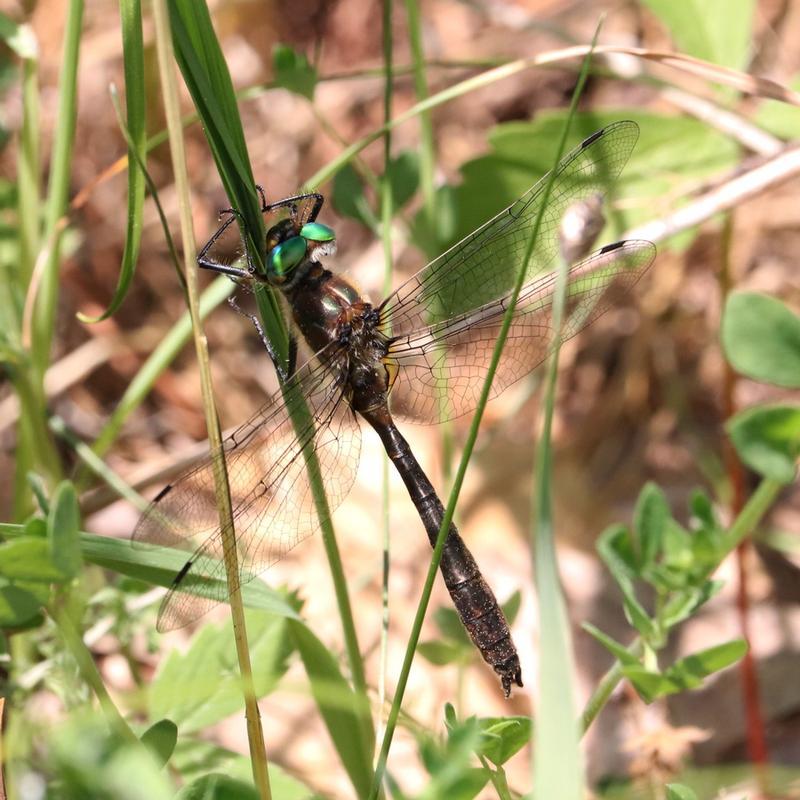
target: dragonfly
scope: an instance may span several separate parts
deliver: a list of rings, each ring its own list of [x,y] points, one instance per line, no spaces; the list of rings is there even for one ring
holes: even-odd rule
[[[329,270],[323,262],[335,252],[335,231],[316,220],[325,201],[319,193],[301,194],[268,204],[261,188],[262,213],[272,222],[266,235],[266,273],[259,276],[245,247],[244,257],[227,263],[219,254],[219,242],[241,216],[235,208],[198,256],[199,266],[227,275],[246,287],[265,280],[284,299],[297,333],[313,355],[301,366],[282,370],[282,389],[222,443],[231,483],[240,586],[253,579],[319,528],[352,488],[359,459],[361,436],[359,418],[376,432],[407,489],[433,547],[445,513],[441,500],[395,421],[438,423],[475,410],[512,289],[521,269],[526,274],[491,389],[495,396],[546,359],[553,346],[551,308],[563,218],[575,205],[601,195],[624,167],[638,137],[638,125],[622,120],[595,132],[559,162],[545,203],[547,175],[517,201],[419,271],[375,306],[345,277]],[[214,489],[214,470],[211,456],[161,491],[141,517],[133,534],[134,542],[184,549],[189,554],[160,607],[157,628],[162,631],[186,625],[228,597],[222,554],[222,537]],[[464,627],[485,661],[497,673],[506,698],[514,685],[522,686],[522,670],[506,617],[455,524],[449,524],[439,570]],[[622,240],[606,246],[571,267],[567,275],[566,312],[559,335],[562,341],[577,334],[613,304],[618,291],[628,291],[655,258],[655,245],[645,240]],[[319,507],[311,472],[323,484],[328,506]],[[523,264],[535,219],[542,214],[531,257]]]

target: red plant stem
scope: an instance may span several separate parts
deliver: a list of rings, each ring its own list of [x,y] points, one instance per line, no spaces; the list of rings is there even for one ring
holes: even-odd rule
[[[768,790],[766,769],[769,759],[759,692],[758,676],[751,646],[747,563],[752,551],[752,542],[746,538],[738,546],[736,552],[738,580],[737,593],[737,608],[741,634],[748,646],[740,665],[743,698],[745,709],[747,748],[749,757],[755,768],[756,776],[762,796],[768,796]],[[732,494],[731,509],[733,519],[739,514],[746,502],[745,471],[729,438],[725,438],[723,446],[724,464]],[[729,249],[732,236],[732,218],[728,215],[722,237],[723,253],[720,283],[724,301],[731,289]],[[723,388],[723,412],[726,420],[731,418],[735,412],[735,389],[738,376],[726,361]]]

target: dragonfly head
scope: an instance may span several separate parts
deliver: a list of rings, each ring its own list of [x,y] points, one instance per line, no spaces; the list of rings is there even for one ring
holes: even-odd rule
[[[298,233],[296,225],[292,219],[284,219],[277,223],[268,231],[266,240],[267,258],[267,278],[270,283],[279,286],[291,283],[293,273],[302,263],[310,261],[315,262],[327,255],[332,255],[336,251],[335,234],[331,228],[320,223],[312,222],[304,224]]]

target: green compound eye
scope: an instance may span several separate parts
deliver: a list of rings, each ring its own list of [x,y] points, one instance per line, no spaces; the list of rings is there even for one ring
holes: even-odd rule
[[[295,236],[275,246],[269,253],[267,259],[267,268],[269,274],[279,278],[285,277],[287,273],[297,266],[305,256],[307,247],[306,241],[303,237]]]
[[[329,242],[335,240],[335,232],[329,227],[320,223],[313,222],[311,223],[306,223],[302,228],[300,232],[300,236],[307,240],[315,242]]]

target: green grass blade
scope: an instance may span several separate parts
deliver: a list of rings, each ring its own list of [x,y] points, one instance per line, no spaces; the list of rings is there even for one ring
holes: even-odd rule
[[[172,585],[176,573],[185,564],[186,556],[174,548],[150,547],[132,547],[128,541],[84,532],[80,532],[80,554],[85,561],[140,581],[157,586],[168,588]],[[296,611],[280,592],[275,591],[262,581],[255,579],[242,588],[242,595],[246,606],[293,619],[300,619]],[[27,534],[22,524],[0,523],[0,535],[5,539],[15,539]]]
[[[562,323],[565,305],[568,264],[560,258],[552,304],[552,324],[555,340],[548,363],[544,402],[543,428],[537,449],[534,488],[534,527],[531,531],[534,575],[537,594],[540,623],[539,648],[539,683],[536,701],[536,734],[534,748],[533,771],[534,795],[544,797],[556,791],[565,800],[581,800],[585,793],[583,763],[580,751],[580,730],[575,721],[574,670],[569,620],[559,578],[554,539],[554,525],[552,505],[552,451],[551,436]],[[591,48],[583,63],[557,151],[556,163],[563,156],[571,123],[588,74],[591,61]],[[599,31],[599,25],[592,44],[593,49]]]
[[[431,109],[424,109],[419,114],[420,134],[419,160],[420,172],[420,186],[423,198],[423,216],[426,231],[431,232],[436,231],[436,192],[434,180],[435,161],[436,157],[431,113]],[[417,101],[421,103],[429,99],[428,83],[426,73],[419,3],[415,0],[405,0],[413,65],[414,82]],[[453,426],[449,420],[438,426],[440,435],[443,485],[447,488],[450,483],[453,459]],[[440,393],[439,402],[447,403],[447,389],[443,386]]]
[[[255,190],[232,82],[205,4],[194,0],[171,0],[170,11],[175,52],[185,80],[194,101],[222,179],[231,201],[242,213],[245,219],[243,235],[249,240],[251,253],[260,261],[265,240],[263,221]],[[320,518],[326,522],[322,526],[323,541],[331,570],[354,684],[362,696],[366,699],[366,681],[341,560],[319,474],[319,467],[312,455],[307,460],[314,499]],[[266,334],[279,356],[284,358],[288,351],[286,331],[274,296],[260,289],[255,295]],[[294,413],[302,415],[299,402],[289,404]],[[365,729],[372,729],[368,712],[364,720]]]
[[[0,259],[0,282],[6,289],[0,293],[0,328],[5,334],[0,340],[0,361],[5,368],[5,374],[13,381],[18,395],[17,380],[27,380],[27,375],[14,376],[25,363],[21,342],[22,299],[30,282],[40,235],[40,195],[38,62],[36,58],[36,41],[29,26],[18,26],[4,16],[0,16],[0,38],[22,58],[22,122],[17,158],[17,207],[18,257],[14,259]],[[14,474],[12,486],[12,519],[23,520],[32,509],[31,499],[27,477],[34,468],[37,430],[42,431],[42,415],[37,413],[37,405],[30,408],[21,403],[21,412],[16,429],[16,445],[14,455]],[[23,49],[14,46],[13,41],[30,40]]]
[[[378,728],[382,725],[382,710],[385,706],[388,659],[388,639],[390,615],[389,602],[390,548],[390,476],[388,455],[385,451],[382,455],[381,490],[382,541],[382,561],[381,594],[382,609],[377,708],[381,710]],[[392,219],[394,215],[393,198],[390,176],[391,150],[392,142],[391,132],[387,130],[384,137],[383,179],[380,185],[381,230],[384,260],[383,296],[387,296],[391,289],[393,269],[392,242]],[[393,91],[392,69],[393,63],[392,15],[394,5],[392,0],[384,0],[382,20],[384,76],[384,122],[388,123],[391,118]],[[391,330],[388,326],[386,334],[391,336]]]
[[[49,252],[39,254],[45,259],[33,313],[31,351],[33,365],[41,382],[48,366],[54,329],[59,282],[60,244],[63,227],[60,222],[66,212],[73,150],[77,109],[77,74],[84,5],[83,0],[70,0],[65,27],[59,89],[59,101],[56,118],[57,122],[51,158],[51,167],[45,216],[44,246]]]
[[[303,623],[293,623],[290,628],[295,647],[300,654],[311,685],[312,694],[341,761],[352,783],[358,797],[364,797],[369,788],[372,775],[372,761],[373,743],[372,738],[366,739],[362,720],[362,699],[359,693],[352,690],[341,674],[336,660],[325,645]]]
[[[552,169],[544,191],[544,198],[532,228],[525,254],[514,288],[509,296],[508,305],[495,345],[476,409],[469,430],[450,494],[412,628],[379,756],[370,798],[375,798],[385,771],[392,739],[399,715],[400,708],[425,615],[447,535],[477,437],[480,422],[491,392],[492,384],[512,320],[518,297],[524,283],[527,267],[538,235],[542,217],[556,173]],[[553,161],[553,168],[557,165],[563,153],[567,133],[565,129],[562,138],[561,145]],[[583,82],[579,81],[576,91],[572,113]],[[414,108],[425,107],[424,102]],[[588,65],[584,65],[584,72],[588,71]]]
[[[121,0],[120,5],[125,83],[128,138],[128,190],[126,235],[121,267],[117,286],[107,309],[99,316],[91,318],[79,314],[82,321],[89,323],[102,321],[112,315],[120,306],[132,281],[138,256],[142,227],[142,216],[145,188],[144,174],[138,165],[146,160],[146,102],[141,0]]]
[[[171,0],[170,13],[175,51],[185,82],[192,96],[225,189],[232,206],[241,212],[244,222],[242,233],[258,271],[263,272],[265,230],[248,155],[232,82],[205,3],[194,0]],[[277,300],[265,286],[258,294],[259,306],[266,333],[275,351],[284,361],[288,353],[288,335]]]
[[[199,367],[204,413],[212,458],[215,499],[218,508],[223,560],[244,704],[252,774],[261,800],[270,800],[271,796],[266,750],[255,690],[240,583],[239,558],[226,462],[222,449],[218,415],[215,408],[207,343],[200,326],[198,275],[199,268],[194,257],[196,249],[190,204],[189,184],[179,106],[177,81],[173,61],[175,52],[166,0],[154,0],[153,5],[158,60],[168,129],[171,157],[177,193],[188,302],[191,313],[195,347]]]
[[[36,255],[39,249],[41,228],[41,207],[40,184],[41,179],[38,71],[38,61],[34,45],[22,63],[22,81],[23,115],[20,136],[17,179],[18,197],[19,251],[19,271],[17,279],[20,287],[27,286],[32,274]],[[13,329],[18,331],[20,319],[16,319]]]
[[[129,156],[135,160],[146,187],[149,192],[157,211],[166,242],[168,252],[179,282],[186,293],[187,289],[185,277],[181,269],[180,260],[163,206],[160,200],[158,191],[149,173],[145,162],[140,155],[122,115],[116,88],[112,83],[109,90],[112,102],[117,118],[117,122],[129,148]]]

